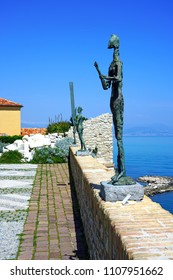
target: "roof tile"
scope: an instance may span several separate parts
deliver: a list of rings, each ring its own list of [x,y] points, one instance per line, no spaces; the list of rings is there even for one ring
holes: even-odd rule
[[[20,104],[6,99],[0,97],[0,106],[11,106],[18,107],[22,107],[24,106]]]

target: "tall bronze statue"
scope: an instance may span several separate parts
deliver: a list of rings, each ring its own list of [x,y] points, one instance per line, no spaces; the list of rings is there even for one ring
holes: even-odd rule
[[[117,162],[117,170],[115,175],[111,178],[111,182],[112,184],[116,184],[121,178],[126,177],[125,160],[124,154],[123,139],[123,123],[124,105],[124,101],[122,91],[122,81],[123,77],[122,68],[122,63],[119,57],[119,37],[113,34],[110,39],[108,45],[108,49],[112,49],[114,50],[113,55],[113,60],[110,65],[109,68],[108,72],[108,76],[106,76],[102,75],[99,69],[97,62],[94,63],[94,65],[98,71],[99,77],[101,81],[103,89],[106,90],[110,88],[111,86],[111,91],[110,106],[113,117],[113,120],[115,135],[117,142],[118,151]]]

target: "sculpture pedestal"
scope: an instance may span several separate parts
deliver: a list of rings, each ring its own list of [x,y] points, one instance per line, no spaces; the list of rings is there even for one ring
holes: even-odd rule
[[[79,150],[76,152],[76,156],[89,156],[90,154],[91,153],[87,150]]]
[[[103,200],[111,202],[122,201],[129,195],[130,196],[129,200],[133,200],[138,201],[142,200],[144,196],[144,187],[140,184],[136,182],[135,184],[131,185],[113,185],[106,182],[101,182],[100,195]]]

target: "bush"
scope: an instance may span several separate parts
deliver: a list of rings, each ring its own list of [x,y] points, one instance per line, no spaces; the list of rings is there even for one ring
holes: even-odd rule
[[[71,125],[70,126],[70,122],[65,121],[61,121],[61,122],[52,123],[48,125],[47,130],[47,134],[50,133],[64,133],[68,131]]]
[[[13,136],[0,136],[0,142],[5,143],[11,144],[16,140],[21,139],[24,137],[22,136],[15,135]]]
[[[58,123],[58,127],[59,133],[64,133],[69,131],[71,124],[70,126],[70,122],[62,121]]]
[[[64,137],[66,138],[63,138],[57,141],[56,143],[56,147],[64,152],[66,157],[68,157],[69,153],[69,147],[73,144],[74,140],[73,139],[69,137]]]
[[[58,163],[62,163],[66,162],[66,160],[65,153],[61,150],[57,148],[45,147],[43,148],[36,149],[32,160],[31,163],[38,164],[49,164]]]
[[[0,163],[8,164],[10,163],[14,164],[12,163],[17,163],[17,164],[22,162],[22,158],[23,158],[22,154],[16,150],[14,151],[12,151],[4,152],[0,158]]]

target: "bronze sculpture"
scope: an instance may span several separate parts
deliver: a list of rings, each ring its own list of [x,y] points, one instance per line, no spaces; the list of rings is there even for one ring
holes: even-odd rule
[[[86,118],[82,116],[82,110],[84,110],[80,107],[79,107],[76,109],[78,113],[79,114],[75,113],[75,119],[76,129],[78,133],[79,138],[81,146],[81,151],[86,151],[86,148],[85,143],[83,137],[83,122]]]
[[[108,72],[108,76],[102,75],[99,69],[97,62],[94,63],[94,65],[98,71],[99,77],[101,81],[103,89],[106,90],[111,87],[111,91],[110,106],[113,117],[113,121],[115,134],[115,137],[117,141],[118,152],[117,161],[117,170],[112,178],[110,183],[114,185],[121,181],[122,183],[131,184],[134,182],[128,179],[131,179],[126,176],[125,160],[123,142],[123,124],[124,104],[124,100],[122,92],[122,81],[123,77],[122,68],[122,63],[119,57],[119,37],[113,34],[110,39],[108,45],[108,49],[114,49],[113,56],[113,60],[110,65]]]

